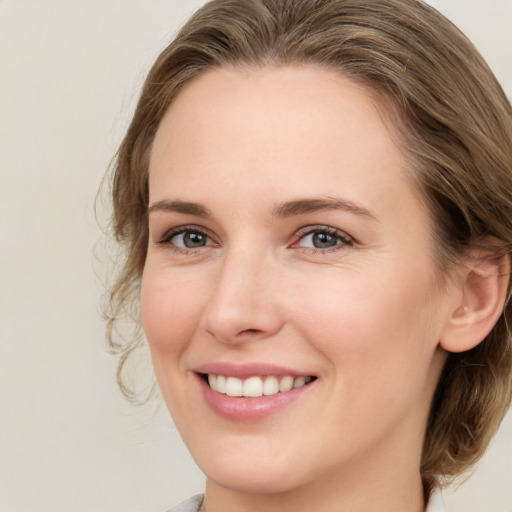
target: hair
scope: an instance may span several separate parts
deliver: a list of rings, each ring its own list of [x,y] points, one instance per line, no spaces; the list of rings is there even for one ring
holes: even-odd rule
[[[491,70],[467,38],[437,11],[418,0],[212,0],[197,11],[157,59],[146,80],[132,120],[112,166],[111,184],[113,205],[112,230],[124,253],[124,259],[106,300],[107,338],[113,352],[119,354],[118,381],[125,396],[135,401],[138,393],[126,382],[125,365],[131,354],[144,344],[138,313],[138,298],[148,241],[148,162],[154,136],[167,109],[183,87],[204,72],[224,66],[274,66],[313,65],[341,73],[385,99],[402,150],[410,162],[412,180],[429,209],[433,220],[433,238],[441,268],[465,254],[472,247],[492,239],[499,255],[509,258],[512,243],[512,108]],[[503,314],[485,340],[470,351],[449,354],[433,400],[424,441],[421,472],[426,488],[445,483],[473,466],[483,453],[510,405],[512,393],[512,338],[508,325],[512,317],[509,288]],[[128,336],[121,336],[119,327],[128,317],[136,321]]]

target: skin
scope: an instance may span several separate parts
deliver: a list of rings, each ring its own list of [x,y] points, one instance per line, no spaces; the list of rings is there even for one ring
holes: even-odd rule
[[[188,448],[207,477],[206,504],[208,512],[227,511],[423,511],[424,505],[419,465],[428,409],[447,353],[438,345],[461,303],[461,288],[454,279],[441,288],[435,265],[429,214],[407,179],[407,161],[396,146],[370,93],[345,77],[313,67],[246,69],[219,69],[205,73],[183,89],[166,114],[156,134],[150,161],[150,236],[141,292],[143,322],[159,384],[172,416]],[[269,418],[247,423],[227,420],[214,413],[203,400],[194,370],[200,365],[218,361],[234,363],[274,363],[317,378],[297,400]],[[333,199],[343,201],[345,206],[275,215],[283,203],[308,198]],[[183,233],[174,235],[172,230],[185,226],[190,232],[203,233],[204,246],[183,247]],[[315,247],[315,232],[330,227],[331,248]],[[161,205],[174,201],[198,204],[210,214],[188,208],[188,213]]]

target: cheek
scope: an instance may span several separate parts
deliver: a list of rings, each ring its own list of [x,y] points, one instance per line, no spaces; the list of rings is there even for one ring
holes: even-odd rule
[[[365,280],[360,275],[346,276],[338,282],[328,281],[315,288],[316,292],[297,294],[305,298],[297,308],[305,312],[302,327],[302,336],[310,341],[327,362],[325,382],[329,384],[329,394],[334,400],[330,411],[334,417],[333,424],[345,425],[345,435],[354,439],[369,439],[377,432],[387,432],[411,413],[421,423],[431,397],[431,382],[436,376],[431,372],[432,362],[437,344],[435,331],[430,324],[427,301],[431,299],[428,286],[419,279],[411,281],[414,285],[404,285],[404,281],[392,279],[383,280],[374,275]],[[361,431],[361,425],[367,428]]]
[[[142,323],[152,354],[164,354],[168,355],[181,352],[186,346],[197,326],[201,308],[200,291],[189,282],[179,279],[170,272],[162,272],[147,268],[144,272],[141,284],[141,305]]]
[[[422,370],[426,371],[437,343],[436,332],[431,321],[433,313],[430,305],[433,300],[432,287],[427,277],[405,275],[404,271],[394,273],[388,270],[384,277],[371,272],[341,272],[338,279],[327,278],[315,280],[315,287],[304,281],[302,291],[295,294],[297,311],[302,311],[302,325],[303,333],[339,372],[343,379],[361,380],[363,373],[370,381],[376,378],[397,382],[397,376],[407,374],[409,379],[415,371]]]

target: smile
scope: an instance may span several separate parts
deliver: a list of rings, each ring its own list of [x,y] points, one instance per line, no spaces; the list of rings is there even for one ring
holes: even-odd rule
[[[211,389],[219,393],[232,397],[251,397],[255,398],[265,396],[269,396],[290,391],[290,390],[303,387],[312,381],[314,377],[306,376],[293,377],[288,375],[280,377],[274,376],[268,376],[264,377],[254,376],[244,379],[230,376],[207,374],[207,381]]]

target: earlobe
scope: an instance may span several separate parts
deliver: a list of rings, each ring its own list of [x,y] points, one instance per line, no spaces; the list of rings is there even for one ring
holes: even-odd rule
[[[472,349],[485,339],[498,320],[502,312],[506,298],[510,271],[510,261],[507,255],[499,256],[487,250],[472,251],[469,265],[465,268],[462,277],[462,291],[459,295],[458,303],[452,313],[440,339],[440,346],[449,352],[461,352]]]

